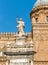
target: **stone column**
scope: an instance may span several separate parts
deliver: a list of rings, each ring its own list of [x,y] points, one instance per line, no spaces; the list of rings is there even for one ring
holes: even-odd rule
[[[6,65],[9,65],[9,63],[7,59]]]
[[[31,60],[31,65],[33,65],[33,60]]]
[[[33,65],[33,56],[31,56],[31,65]]]

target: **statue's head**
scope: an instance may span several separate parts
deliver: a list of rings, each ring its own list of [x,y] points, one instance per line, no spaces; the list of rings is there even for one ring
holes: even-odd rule
[[[22,18],[20,18],[20,21],[22,21]]]

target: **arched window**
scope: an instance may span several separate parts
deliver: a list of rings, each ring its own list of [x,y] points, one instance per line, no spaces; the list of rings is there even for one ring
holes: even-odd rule
[[[46,16],[46,19],[48,23],[48,16]]]
[[[36,18],[36,22],[38,22],[38,18]]]

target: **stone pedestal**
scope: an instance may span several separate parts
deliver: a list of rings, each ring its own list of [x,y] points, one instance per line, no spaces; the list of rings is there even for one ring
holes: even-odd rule
[[[31,65],[31,62],[30,63],[31,59],[30,59],[30,56],[27,56],[25,55],[25,56],[22,55],[22,56],[11,56],[7,58],[10,60],[10,62],[9,65]],[[33,61],[32,62],[33,62]],[[32,63],[33,64],[33,63]]]

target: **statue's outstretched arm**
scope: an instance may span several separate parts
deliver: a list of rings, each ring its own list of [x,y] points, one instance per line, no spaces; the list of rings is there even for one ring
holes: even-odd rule
[[[16,23],[20,23],[18,21],[18,18],[16,18]]]

